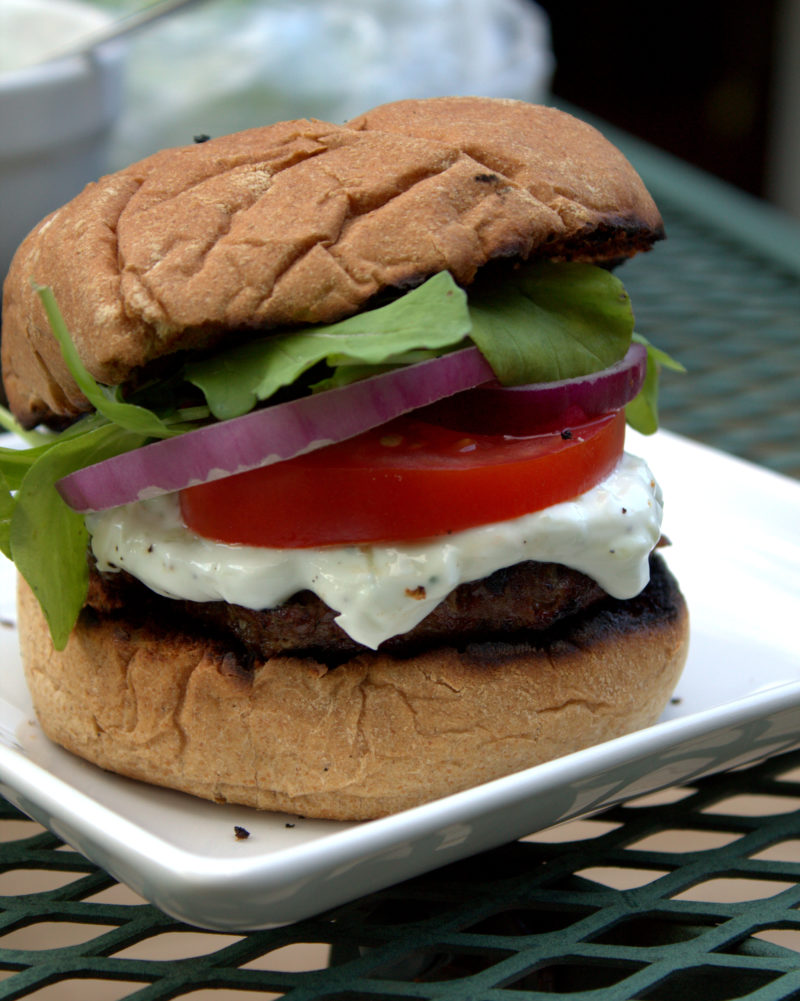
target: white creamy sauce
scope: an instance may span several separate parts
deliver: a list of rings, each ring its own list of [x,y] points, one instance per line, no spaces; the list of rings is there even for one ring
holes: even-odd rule
[[[202,602],[220,600],[254,609],[274,608],[299,591],[309,589],[339,614],[335,621],[355,640],[373,649],[389,637],[411,630],[458,584],[480,579],[499,569],[527,560],[557,562],[591,576],[609,595],[624,599],[637,595],[649,581],[648,556],[659,540],[662,512],[661,492],[644,461],[626,454],[608,479],[576,499],[521,517],[418,542],[301,549],[275,549],[224,544],[199,537],[183,526],[176,494],[150,499],[86,517],[99,569],[106,571],[124,569],[160,595]]]

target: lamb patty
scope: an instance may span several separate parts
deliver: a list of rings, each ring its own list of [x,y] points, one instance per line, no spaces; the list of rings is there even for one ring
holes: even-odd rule
[[[337,613],[310,591],[302,591],[277,608],[258,611],[222,602],[201,603],[160,597],[126,573],[102,573],[91,567],[88,606],[103,616],[124,612],[126,618],[156,619],[177,625],[180,620],[237,650],[244,662],[263,661],[280,654],[311,656],[330,664],[346,660],[365,648],[347,635],[334,621]],[[427,617],[410,631],[386,640],[379,649],[402,655],[445,642],[465,643],[547,629],[603,600],[608,596],[591,578],[558,564],[528,561],[497,571],[484,579],[459,585]]]

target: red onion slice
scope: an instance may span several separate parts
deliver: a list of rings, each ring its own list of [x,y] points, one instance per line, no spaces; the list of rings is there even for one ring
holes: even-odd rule
[[[96,511],[174,491],[274,463],[350,438],[403,414],[491,380],[495,374],[477,348],[471,347],[337,388],[259,410],[154,443],[84,468],[61,479],[56,485],[66,503],[79,512]]]
[[[424,418],[467,431],[523,436],[577,425],[608,412],[621,409],[637,395],[644,381],[647,364],[647,351],[643,345],[634,342],[622,360],[601,371],[580,377],[552,382],[505,387],[495,381],[450,397],[434,404],[425,411]]]

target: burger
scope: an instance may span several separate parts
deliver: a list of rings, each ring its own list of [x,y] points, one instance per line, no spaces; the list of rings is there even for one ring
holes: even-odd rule
[[[311,817],[363,820],[408,808],[650,725],[668,702],[686,658],[688,628],[685,602],[661,555],[661,491],[645,462],[624,452],[625,422],[653,431],[658,368],[669,360],[635,333],[631,303],[614,269],[664,236],[660,213],[629,162],[593,128],[558,110],[505,99],[439,98],[385,104],[341,126],[314,120],[284,122],[157,153],[90,186],[35,228],[18,250],[3,289],[2,364],[9,410],[3,418],[30,447],[3,450],[2,548],[19,570],[19,628],[23,662],[38,718],[50,739],[106,770],[204,798]]]

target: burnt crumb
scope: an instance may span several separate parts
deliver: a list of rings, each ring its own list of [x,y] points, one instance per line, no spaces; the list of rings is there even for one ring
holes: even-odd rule
[[[406,588],[405,593],[408,597],[417,600],[424,600],[426,597],[426,589],[422,584],[414,588]]]
[[[205,133],[201,133],[193,136],[193,142],[197,144],[201,144],[206,142],[210,140],[211,136]]]
[[[474,176],[474,180],[479,183],[497,183],[500,179],[495,173],[480,173],[475,175]]]
[[[570,429],[566,429],[561,431],[561,438],[564,440],[568,440],[572,439],[572,433]]]
[[[221,659],[219,668],[220,674],[226,677],[232,677],[247,681],[251,680],[251,671],[241,663],[240,658],[232,650],[224,653]]]
[[[234,827],[234,835],[237,840],[247,840],[250,836],[250,832],[245,828],[236,824]]]
[[[474,668],[483,669],[501,668],[518,658],[522,653],[527,652],[530,648],[524,637],[510,637],[510,641],[491,639],[482,642],[478,641],[464,645],[461,651],[465,663]]]

